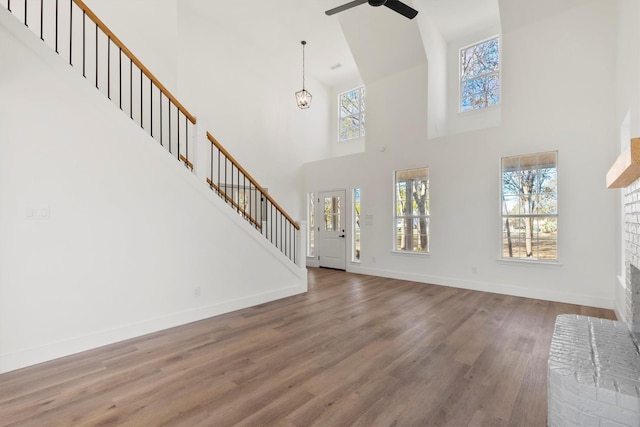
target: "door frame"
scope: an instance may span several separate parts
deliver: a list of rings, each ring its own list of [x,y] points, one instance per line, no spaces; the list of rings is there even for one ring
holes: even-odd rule
[[[349,259],[350,233],[351,227],[349,217],[350,214],[349,203],[351,203],[348,191],[345,189],[336,189],[332,190],[323,190],[314,192],[315,204],[315,210],[314,214],[315,220],[315,225],[314,229],[315,237],[315,248],[314,257],[307,257],[307,265],[311,267],[327,267],[323,262],[322,258],[323,252],[323,248],[320,228],[324,223],[324,204],[320,202],[323,194],[340,193],[341,199],[341,225],[339,232],[344,235],[342,246],[344,257],[340,266],[331,266],[327,268],[336,268],[346,271]]]

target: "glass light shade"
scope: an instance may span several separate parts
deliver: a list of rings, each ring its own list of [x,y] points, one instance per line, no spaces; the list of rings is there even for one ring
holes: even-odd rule
[[[309,108],[312,99],[312,95],[307,91],[303,89],[295,93],[296,99],[297,104],[299,108],[304,109]]]

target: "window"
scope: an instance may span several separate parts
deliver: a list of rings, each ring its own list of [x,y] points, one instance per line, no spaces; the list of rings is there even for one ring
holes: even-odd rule
[[[360,262],[360,217],[361,213],[360,200],[360,188],[355,188],[353,192],[353,237],[352,248],[353,246],[352,261],[355,262]]]
[[[343,141],[363,136],[365,135],[365,90],[363,86],[344,93],[339,96],[339,141]]]
[[[488,107],[500,103],[500,67],[499,38],[495,37],[471,46],[466,47],[460,50],[460,111],[464,112]]]
[[[308,231],[307,252],[307,256],[311,257],[315,256],[315,197],[313,192],[308,194],[307,206],[308,224]]]
[[[428,168],[419,168],[395,172],[395,213],[394,217],[395,251],[429,253],[429,183]]]
[[[557,151],[535,154],[501,158],[502,189],[501,193],[502,207],[502,259],[518,259],[548,261],[557,261],[557,233],[558,223],[557,194]]]

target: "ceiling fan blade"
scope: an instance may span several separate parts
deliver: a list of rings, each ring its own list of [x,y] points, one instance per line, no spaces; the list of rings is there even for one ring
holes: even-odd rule
[[[406,17],[409,19],[413,19],[418,13],[418,11],[405,4],[398,0],[387,0],[384,5],[389,8]]]
[[[368,0],[355,0],[350,2],[332,9],[326,11],[325,14],[330,16],[334,14],[351,8],[357,6],[361,4],[367,3]]]

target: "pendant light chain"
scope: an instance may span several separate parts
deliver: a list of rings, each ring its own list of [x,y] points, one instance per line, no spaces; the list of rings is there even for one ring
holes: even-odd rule
[[[305,88],[305,49],[306,41],[302,40],[301,42],[302,46],[302,90],[295,93],[297,103],[298,107],[302,109],[306,109],[310,107],[312,96]]]
[[[305,49],[306,41],[303,40],[301,43],[303,48],[302,61],[303,70],[302,77],[302,85],[303,91],[305,88]]]

